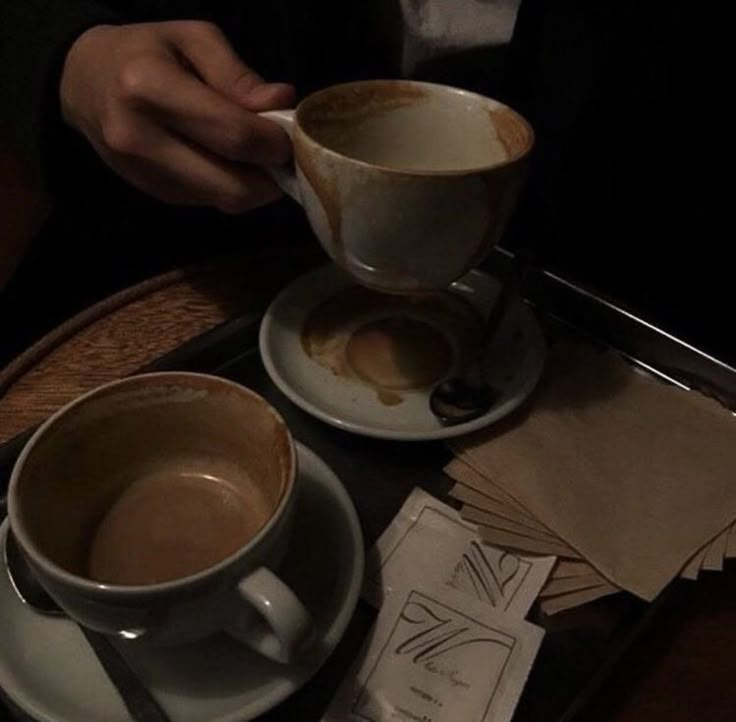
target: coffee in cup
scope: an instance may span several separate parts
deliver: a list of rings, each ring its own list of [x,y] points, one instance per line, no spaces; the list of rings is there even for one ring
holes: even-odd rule
[[[275,500],[238,465],[212,459],[206,472],[187,465],[176,469],[166,466],[136,471],[135,480],[126,485],[98,523],[90,541],[85,574],[92,580],[107,584],[136,585],[155,584],[195,574],[225,559],[256,536],[273,511]]]

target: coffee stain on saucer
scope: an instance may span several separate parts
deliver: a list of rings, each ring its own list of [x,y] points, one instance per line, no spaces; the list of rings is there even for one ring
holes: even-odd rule
[[[385,406],[396,406],[402,403],[404,399],[401,395],[395,392],[379,388],[376,392],[378,400]]]
[[[403,402],[407,393],[429,388],[451,375],[465,364],[480,340],[482,324],[479,314],[464,298],[450,292],[435,292],[406,296],[383,294],[364,287],[351,287],[326,300],[314,309],[303,326],[301,340],[305,354],[338,377],[358,382],[374,390],[378,401],[385,406],[396,406]]]

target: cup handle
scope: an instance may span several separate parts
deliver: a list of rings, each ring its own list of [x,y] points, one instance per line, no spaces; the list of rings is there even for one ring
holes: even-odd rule
[[[293,162],[283,167],[270,166],[265,169],[268,173],[284,192],[299,203],[302,204],[302,200],[295,169]],[[288,110],[281,110],[261,112],[259,115],[276,123],[286,131],[291,139],[293,135],[293,131],[295,112],[292,108]]]
[[[289,587],[267,568],[261,567],[239,581],[236,594],[259,613],[260,619],[253,620],[250,615],[242,625],[238,625],[237,617],[228,627],[229,633],[259,653],[275,661],[286,664],[292,662],[314,637],[314,622],[310,614]]]

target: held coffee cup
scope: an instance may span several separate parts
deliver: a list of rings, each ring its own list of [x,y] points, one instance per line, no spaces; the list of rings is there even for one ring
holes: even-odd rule
[[[311,615],[275,572],[289,542],[297,491],[295,448],[288,428],[275,410],[257,394],[228,380],[203,375],[177,372],[140,375],[100,387],[64,407],[39,428],[21,454],[12,473],[9,491],[9,525],[40,582],[69,616],[87,627],[124,638],[166,643],[193,641],[219,630],[227,631],[264,655],[280,661],[291,661],[312,635]]]
[[[411,292],[444,288],[482,261],[500,238],[518,197],[533,139],[532,128],[518,113],[495,100],[452,87],[401,80],[373,80],[336,85],[310,95],[294,110],[263,113],[288,131],[294,146],[294,172],[273,168],[273,176],[283,189],[303,206],[314,231],[328,255],[362,285],[389,292]]]

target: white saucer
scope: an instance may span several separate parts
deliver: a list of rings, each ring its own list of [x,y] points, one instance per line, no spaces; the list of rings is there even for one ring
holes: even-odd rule
[[[302,348],[301,333],[310,312],[321,303],[353,285],[353,281],[333,265],[328,265],[299,278],[281,292],[267,309],[260,328],[260,352],[266,369],[274,384],[294,403],[310,414],[338,428],[372,437],[400,440],[430,440],[454,437],[485,427],[503,418],[516,408],[531,394],[541,375],[545,357],[545,343],[542,331],[531,309],[521,301],[513,306],[498,332],[488,356],[487,378],[501,393],[498,402],[484,415],[471,421],[453,426],[445,426],[430,412],[428,388],[402,392],[403,402],[393,406],[382,404],[373,389],[358,380],[338,376],[309,357]],[[465,299],[484,317],[488,315],[499,290],[499,282],[488,274],[474,270],[452,285],[451,290]]]
[[[268,661],[223,635],[191,646],[152,651],[126,646],[125,655],[149,686],[173,722],[244,722],[268,711],[301,687],[320,667],[342,637],[354,611],[362,583],[364,562],[362,533],[353,504],[336,476],[319,457],[303,446],[298,446],[298,459],[302,486],[292,547],[280,573],[314,615],[318,632],[317,650],[298,665],[283,666]],[[0,568],[0,687],[21,710],[43,722],[129,722],[130,717],[79,629],[70,620],[40,615],[17,600],[4,567]],[[0,543],[4,543],[7,521],[0,528]]]

